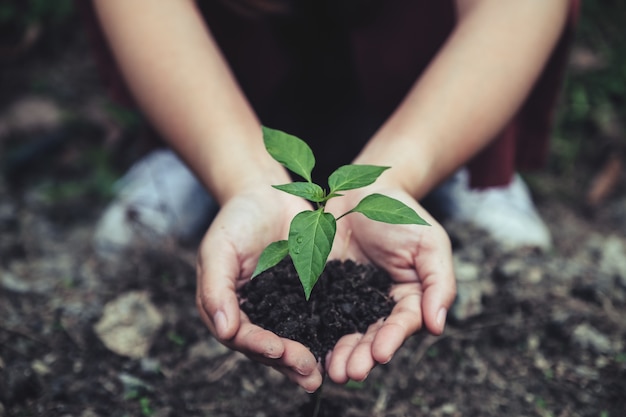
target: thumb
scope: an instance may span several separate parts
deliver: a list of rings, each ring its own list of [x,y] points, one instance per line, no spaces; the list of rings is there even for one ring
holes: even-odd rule
[[[426,277],[423,282],[423,288],[422,307],[424,322],[429,331],[436,335],[443,333],[445,325],[447,314],[456,296],[456,285],[454,273],[452,265],[444,265],[434,273]]]
[[[197,284],[196,303],[199,311],[205,323],[217,338],[224,341],[232,339],[236,334],[240,325],[240,311],[234,283],[239,269],[228,264],[227,259],[236,259],[223,256],[216,259],[210,256],[204,257],[200,252],[197,264]]]

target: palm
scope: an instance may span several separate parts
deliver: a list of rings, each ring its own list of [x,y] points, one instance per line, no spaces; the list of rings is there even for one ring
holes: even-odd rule
[[[297,212],[310,208],[303,200],[289,196],[285,197],[273,195],[270,188],[270,192],[256,192],[235,197],[221,209],[202,242],[198,256],[197,304],[202,319],[216,337],[224,344],[270,366],[274,366],[307,390],[315,390],[321,382],[321,375],[317,368],[315,359],[308,349],[299,343],[282,338],[251,323],[239,307],[236,290],[251,277],[259,255],[266,245],[275,240],[284,239],[288,234],[289,221]]]
[[[337,235],[331,256],[340,259],[349,258],[362,263],[373,263],[389,272],[395,283],[391,291],[396,305],[390,317],[371,326],[365,335],[347,335],[338,342],[332,354],[329,369],[330,377],[337,382],[364,378],[376,363],[387,363],[406,338],[425,325],[434,333],[440,333],[443,329],[440,310],[442,305],[448,307],[451,303],[455,292],[449,239],[441,226],[431,217],[408,194],[395,190],[379,190],[384,194],[402,201],[412,207],[429,222],[432,226],[392,225],[373,221],[357,213],[348,215],[339,221]],[[357,195],[330,209],[345,211],[359,199]]]

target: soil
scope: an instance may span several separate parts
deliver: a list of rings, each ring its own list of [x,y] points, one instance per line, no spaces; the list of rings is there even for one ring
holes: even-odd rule
[[[111,115],[81,36],[74,35],[57,51],[23,57],[0,66],[3,87],[0,91],[0,157],[4,174],[0,177],[0,416],[60,416],[251,417],[298,416],[312,398],[277,372],[219,345],[204,326],[195,307],[194,248],[174,245],[140,246],[117,262],[99,259],[90,247],[94,226],[110,198],[106,191],[137,153],[123,138],[115,142],[115,131],[130,128]],[[453,240],[459,292],[456,305],[467,307],[451,314],[445,333],[438,338],[421,331],[410,337],[389,363],[375,368],[365,382],[339,385],[326,381],[322,400],[325,416],[467,416],[620,417],[626,408],[626,180],[624,173],[608,199],[591,208],[585,202],[585,190],[601,165],[597,152],[583,152],[567,171],[548,167],[544,172],[527,177],[540,212],[553,235],[554,249],[544,252],[529,250],[506,251],[466,224],[442,222]],[[122,295],[141,291],[163,318],[144,356],[132,357],[113,352],[95,331],[107,304]],[[11,105],[33,95],[50,101],[69,119],[89,129],[67,129],[68,125],[6,132]],[[62,141],[51,141],[51,133],[63,131]],[[30,111],[27,118],[41,117]]]
[[[329,262],[307,301],[292,262],[287,258],[277,265],[246,284],[240,289],[241,307],[252,322],[281,336],[301,342],[311,350],[316,358],[323,363],[327,354],[342,336],[354,333],[364,333],[370,324],[389,315],[395,303],[388,295],[392,280],[386,272],[371,265],[358,265],[351,261],[342,262],[333,260]]]

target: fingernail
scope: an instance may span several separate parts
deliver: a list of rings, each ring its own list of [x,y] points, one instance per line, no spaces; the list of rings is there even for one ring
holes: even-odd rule
[[[276,353],[276,352],[273,347],[269,346],[271,347],[267,348],[263,354],[263,356],[264,356],[269,359],[277,359],[281,357],[283,355]]]
[[[218,337],[221,337],[228,332],[228,321],[226,316],[224,312],[222,311],[217,311],[213,318],[213,319]]]
[[[393,356],[394,355],[391,355],[382,362],[380,363],[383,364],[383,365],[388,363],[392,360]]]
[[[444,308],[442,308],[438,311],[436,319],[436,323],[442,330],[442,332],[445,325],[445,323],[447,314],[447,310]]]
[[[307,372],[305,370],[298,368],[294,368],[297,373],[302,376],[308,376],[312,373],[310,372],[311,371]]]
[[[330,363],[332,359],[332,350],[328,352],[325,358],[325,363],[326,365],[330,364]]]

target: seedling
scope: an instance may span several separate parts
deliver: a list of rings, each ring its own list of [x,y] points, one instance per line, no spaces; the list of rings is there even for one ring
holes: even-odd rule
[[[415,211],[400,201],[381,194],[371,194],[363,198],[355,207],[336,218],[332,214],[325,211],[326,204],[330,199],[342,196],[341,192],[361,188],[371,184],[389,167],[366,165],[344,165],[333,172],[328,179],[328,191],[312,181],[311,174],[315,164],[313,152],[305,142],[294,136],[281,131],[263,127],[263,136],[266,149],[271,156],[289,170],[305,180],[272,186],[277,189],[296,196],[304,198],[314,204],[316,209],[303,211],[294,216],[290,224],[288,239],[274,242],[267,246],[260,256],[259,261],[252,278],[277,264],[289,254],[303,287],[306,299],[309,299],[313,288],[322,273],[328,259],[336,233],[336,221],[351,213],[360,213],[372,220],[393,224],[406,224],[429,225]]]

